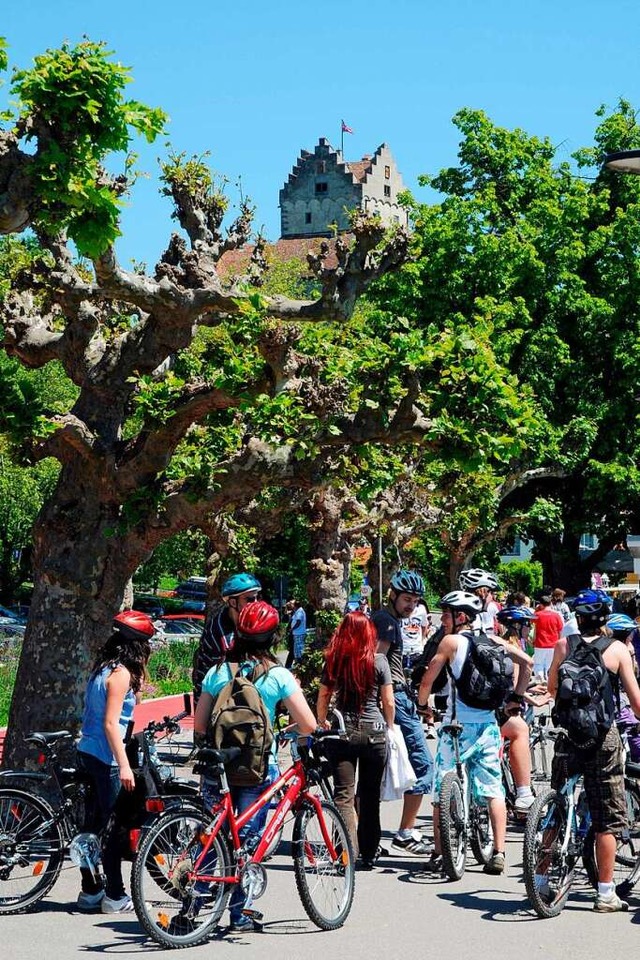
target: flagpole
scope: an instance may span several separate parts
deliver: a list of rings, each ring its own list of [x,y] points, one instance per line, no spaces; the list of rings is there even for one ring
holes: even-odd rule
[[[344,123],[345,122],[341,121],[341,148],[342,160],[344,163]]]

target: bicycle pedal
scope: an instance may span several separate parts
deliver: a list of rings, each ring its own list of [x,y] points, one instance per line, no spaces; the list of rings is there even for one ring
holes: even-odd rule
[[[246,908],[242,910],[242,915],[250,918],[256,921],[262,921],[265,915],[260,911],[250,908]]]

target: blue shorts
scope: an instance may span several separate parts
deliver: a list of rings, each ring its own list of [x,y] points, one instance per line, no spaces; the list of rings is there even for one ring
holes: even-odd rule
[[[465,723],[459,737],[461,760],[466,764],[468,776],[475,799],[480,800],[504,798],[500,760],[501,740],[499,728],[496,722],[480,723]],[[455,769],[455,756],[451,734],[439,730],[436,754],[436,771],[434,791],[434,802],[438,802],[440,789],[444,774]]]

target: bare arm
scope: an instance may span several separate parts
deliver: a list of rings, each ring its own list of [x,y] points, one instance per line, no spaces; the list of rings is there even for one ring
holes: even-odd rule
[[[202,692],[197,704],[194,719],[194,733],[202,735],[206,733],[214,699],[209,693]]]
[[[451,661],[455,655],[457,647],[457,640],[455,635],[448,635],[442,639],[435,654],[424,673],[418,692],[418,705],[419,709],[423,709],[427,706],[432,687],[435,680],[447,663]]]
[[[119,722],[121,717],[124,700],[130,685],[130,673],[125,667],[119,666],[111,672],[106,681],[106,706],[103,726],[106,738],[118,766],[121,783],[125,790],[132,791],[135,785],[134,776],[127,758]]]
[[[306,734],[314,732],[317,726],[315,718],[312,711],[307,702],[301,688],[283,700],[289,714],[301,734]]]
[[[629,699],[631,707],[636,717],[640,718],[640,688],[634,672],[633,663],[629,650],[626,645],[620,645],[621,649],[619,655],[619,660],[618,673],[624,689]]]
[[[329,725],[327,717],[332,690],[325,684],[320,684],[317,700],[316,709],[318,722],[319,726],[328,727]]]
[[[387,727],[391,728],[395,720],[395,703],[392,683],[386,683],[380,687],[380,695],[382,711]]]
[[[550,696],[555,699],[558,687],[558,670],[560,665],[567,656],[568,649],[567,638],[560,638],[554,648],[554,653],[547,680],[547,689]]]

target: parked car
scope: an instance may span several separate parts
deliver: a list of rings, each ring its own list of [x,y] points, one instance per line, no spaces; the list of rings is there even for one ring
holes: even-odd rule
[[[26,629],[25,623],[22,623],[13,617],[0,616],[0,634],[16,636],[23,636]]]
[[[9,618],[18,622],[19,623],[26,625],[27,618],[16,610],[2,605],[0,605],[0,617]]]
[[[161,599],[151,594],[134,594],[133,609],[146,613],[152,618],[164,615],[164,608]]]
[[[206,599],[206,577],[193,576],[182,582],[176,587],[175,592],[176,595],[183,598],[197,600],[204,602]]]
[[[197,615],[190,614],[186,615],[178,614],[174,615],[165,615],[154,620],[158,633],[151,645],[160,646],[167,642],[180,642],[199,641],[202,634],[204,623],[204,616],[194,619]]]

